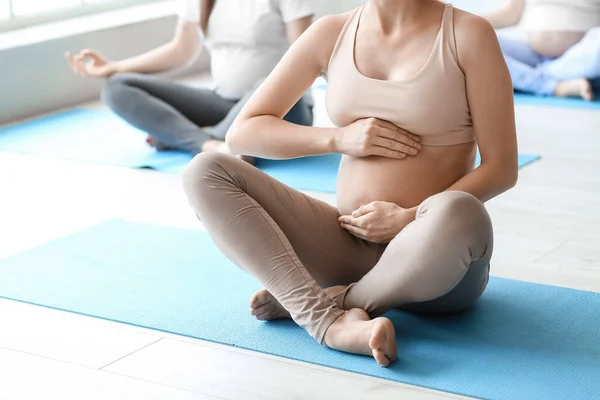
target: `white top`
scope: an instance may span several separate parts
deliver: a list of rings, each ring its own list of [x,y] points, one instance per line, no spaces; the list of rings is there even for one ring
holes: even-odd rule
[[[286,23],[315,14],[312,0],[216,0],[208,23],[207,34],[204,40],[205,45],[211,56],[211,72],[218,94],[227,99],[239,99],[252,90],[270,73],[288,49],[289,45],[286,32]],[[181,20],[197,23],[200,21],[200,0],[179,0],[180,4],[179,16]]]
[[[596,27],[600,27],[600,0],[528,0],[528,6],[523,23],[524,28],[528,30],[541,31],[569,31],[584,32]]]

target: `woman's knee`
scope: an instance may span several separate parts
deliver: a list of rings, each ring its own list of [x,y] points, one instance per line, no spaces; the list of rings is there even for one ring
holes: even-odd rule
[[[488,214],[482,202],[474,196],[469,193],[463,191],[449,190],[434,195],[425,200],[420,206],[417,215],[434,212],[446,214],[450,216],[487,215]]]
[[[232,161],[236,161],[236,159],[228,155],[218,152],[205,152],[195,156],[185,169],[182,178],[184,190],[189,200],[193,203],[197,200],[199,201],[207,195],[214,192],[215,185],[220,185],[219,181],[227,182],[229,176],[230,179],[233,172]]]
[[[475,238],[477,241],[486,245],[491,244],[493,237],[491,220],[487,211],[483,203],[474,196],[468,193],[460,191],[447,191],[435,195],[427,199],[419,208],[417,212],[417,218],[430,214],[439,221],[440,226],[446,228],[445,230],[458,240],[467,237]]]
[[[128,101],[127,96],[127,90],[133,80],[138,74],[124,73],[120,73],[118,74],[114,74],[108,77],[102,90],[101,97],[102,101],[111,109],[114,110],[120,108],[120,106]]]

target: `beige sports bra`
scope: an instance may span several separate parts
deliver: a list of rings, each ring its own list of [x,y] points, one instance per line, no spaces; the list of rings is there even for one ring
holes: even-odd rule
[[[373,117],[391,122],[404,129],[420,136],[422,145],[437,146],[449,146],[475,141],[475,136],[466,93],[466,79],[457,63],[453,21],[453,7],[448,3],[444,11],[440,30],[429,58],[420,71],[407,79],[390,81],[370,78],[362,74],[357,68],[355,62],[355,41],[363,7],[357,9],[346,23],[339,36],[330,60],[327,73],[327,89],[326,106],[329,117],[338,126],[346,126],[360,119]]]

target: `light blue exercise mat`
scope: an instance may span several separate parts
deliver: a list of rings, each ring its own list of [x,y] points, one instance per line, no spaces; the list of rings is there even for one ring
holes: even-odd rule
[[[158,152],[145,144],[146,135],[123,121],[108,111],[76,109],[0,129],[0,151],[11,152],[133,168],[145,168],[172,173],[181,173],[192,158],[189,154],[176,151],[164,151]],[[320,192],[334,192],[340,155],[332,154],[322,156],[301,158],[289,160],[257,160],[257,167],[282,182],[296,189]],[[521,167],[540,157],[529,155],[520,155]]]
[[[572,98],[559,98],[551,96],[539,96],[522,93],[515,93],[515,104],[520,105],[528,105],[549,107],[570,108],[594,110],[600,110],[600,92],[596,92],[595,99],[594,101],[586,101],[582,99]]]
[[[174,151],[164,151],[158,152],[145,144],[146,135],[108,111],[75,109],[0,129],[0,151],[11,152],[132,168],[145,168],[177,174],[181,173],[192,158],[188,153]],[[257,166],[280,181],[296,189],[329,192],[334,192],[339,158],[338,154],[289,160],[258,160]]]
[[[400,359],[388,369],[379,368],[371,358],[346,354],[322,347],[291,321],[268,323],[256,321],[249,315],[248,300],[260,286],[249,276],[233,265],[219,252],[205,232],[116,220],[0,261],[0,296],[6,298],[216,342],[367,375],[479,398],[494,399],[586,400],[597,398],[600,390],[600,294],[496,278],[492,278],[485,294],[472,311],[448,317],[421,317],[395,311],[388,314],[396,326]]]

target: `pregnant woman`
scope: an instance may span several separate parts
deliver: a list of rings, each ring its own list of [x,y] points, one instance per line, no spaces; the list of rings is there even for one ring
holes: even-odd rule
[[[226,137],[235,152],[267,158],[290,158],[336,152],[343,154],[337,181],[338,208],[293,190],[250,165],[224,154],[208,153],[197,156],[184,173],[184,186],[192,207],[224,254],[265,286],[250,299],[251,313],[262,320],[290,317],[320,343],[342,351],[373,356],[382,367],[397,359],[395,331],[391,321],[380,316],[393,307],[421,313],[452,313],[470,308],[486,288],[493,245],[492,225],[483,203],[511,188],[517,180],[517,154],[512,85],[495,33],[488,21],[433,0],[369,0],[366,5],[350,13],[322,18],[301,36],[243,110]],[[328,76],[327,109],[337,128],[302,127],[281,119],[322,71]],[[477,144],[481,154],[482,164],[474,170]]]
[[[600,78],[600,0],[510,0],[506,7],[491,14],[486,17],[496,29],[517,25],[521,20],[526,32],[526,40],[515,38],[501,34],[499,38],[512,78],[515,89],[540,95],[555,95],[559,97],[580,97],[586,100],[593,100],[591,80]]]
[[[174,148],[195,154],[205,151],[229,152],[224,142],[225,134],[244,105],[258,85],[272,70],[291,45],[311,24],[314,11],[311,0],[180,0],[179,20],[173,40],[169,43],[139,56],[116,62],[108,61],[94,51],[86,50],[75,56],[67,53],[67,58],[73,71],[83,76],[108,77],[103,94],[104,102],[119,116],[148,135],[147,143],[159,149]],[[211,55],[211,72],[215,85],[215,90],[189,87],[145,74],[168,71],[185,65],[197,57],[203,44]],[[296,103],[285,117],[288,121],[302,125],[313,125],[312,98],[307,94]]]

